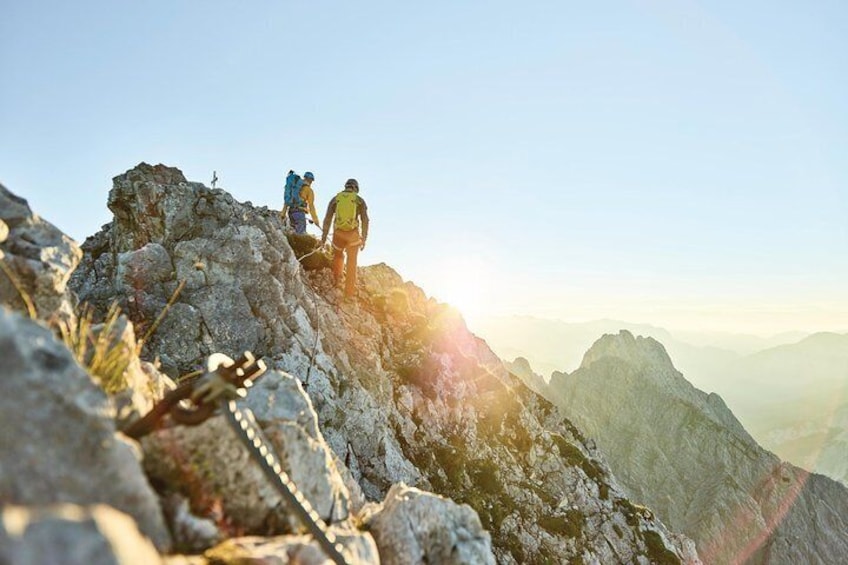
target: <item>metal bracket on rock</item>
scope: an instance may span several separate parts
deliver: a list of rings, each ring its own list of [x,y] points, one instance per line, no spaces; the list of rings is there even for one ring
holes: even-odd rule
[[[172,391],[168,392],[162,400],[155,404],[151,411],[122,430],[125,435],[138,439],[161,427],[166,417],[170,416],[175,422],[186,425],[198,425],[211,417],[219,405],[219,401],[246,397],[246,391],[266,370],[265,362],[256,359],[250,352],[246,352],[235,361],[222,354],[212,354],[207,362],[207,372],[200,376],[182,384]]]
[[[177,423],[188,425],[197,425],[208,419],[219,406],[223,406],[226,419],[263,473],[286,502],[297,517],[307,528],[327,556],[337,565],[346,565],[345,549],[315,511],[285,471],[273,451],[268,445],[250,410],[241,410],[233,400],[246,397],[247,389],[267,370],[262,360],[256,360],[250,352],[246,352],[235,361],[222,354],[214,354],[207,360],[207,372],[195,379],[188,381],[169,393],[146,415],[124,429],[123,433],[137,440],[161,426],[165,417],[169,416]]]

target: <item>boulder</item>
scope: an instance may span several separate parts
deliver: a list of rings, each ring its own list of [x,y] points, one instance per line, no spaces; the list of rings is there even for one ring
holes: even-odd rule
[[[217,510],[221,511],[220,523],[225,524],[230,533],[285,533],[299,527],[278,493],[241,443],[223,415],[218,415],[197,426],[174,426],[158,430],[141,440],[145,453],[145,467],[150,475],[174,490],[181,491],[190,501],[192,509],[202,516],[211,516]],[[275,449],[282,467],[323,520],[330,523],[347,520],[349,516],[349,494],[317,425],[317,418],[309,400],[296,380],[289,375],[271,371],[264,375],[242,406],[253,405],[256,409],[256,419],[266,436],[269,446]]]
[[[98,505],[87,507],[70,504],[62,504],[53,506],[33,508],[9,505],[0,509],[0,562],[18,565],[62,564],[67,565],[154,565],[162,561],[153,544],[140,533],[136,524],[131,517],[108,506]]]
[[[136,444],[117,434],[113,420],[114,414],[106,395],[77,363],[66,347],[45,327],[16,313],[0,308],[0,357],[3,361],[3,371],[0,380],[0,500],[19,505],[41,505],[64,502],[82,505],[106,504],[126,513],[136,520],[140,530],[162,550],[170,548],[170,536],[164,522],[157,498],[143,473]]]
[[[34,311],[30,314],[44,320],[71,320],[76,299],[68,289],[69,278],[81,259],[82,252],[75,242],[51,224],[32,212],[27,202],[0,185],[0,222],[3,226],[0,230],[0,244],[0,258],[4,263],[0,278],[0,303],[22,311],[27,311],[31,305]]]
[[[448,499],[404,485],[399,484],[392,487],[381,507],[366,515],[364,523],[374,537],[380,550],[381,562],[385,565],[409,565],[427,563],[454,564],[495,564],[490,534],[484,530],[476,512],[467,505],[459,505]]]

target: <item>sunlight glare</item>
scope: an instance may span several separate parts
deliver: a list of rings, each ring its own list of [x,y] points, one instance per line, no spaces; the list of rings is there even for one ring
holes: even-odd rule
[[[466,320],[490,314],[493,306],[490,301],[493,297],[492,287],[495,281],[494,276],[482,260],[474,258],[466,258],[461,261],[454,259],[443,262],[438,269],[438,278],[434,288],[433,294],[436,299],[449,304],[460,311]]]

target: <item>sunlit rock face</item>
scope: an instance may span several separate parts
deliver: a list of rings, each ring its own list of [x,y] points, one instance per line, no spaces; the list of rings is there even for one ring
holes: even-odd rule
[[[594,437],[631,500],[650,506],[666,524],[696,540],[703,561],[713,563],[833,563],[843,561],[848,552],[848,491],[841,485],[820,475],[813,475],[782,461],[756,444],[717,395],[696,390],[673,366],[661,344],[650,338],[636,338],[626,330],[616,335],[604,335],[587,353],[580,368],[571,374],[555,373],[550,384],[551,398],[585,434]]]
[[[381,562],[385,565],[400,565],[410,563],[435,563],[454,564],[473,563],[483,565],[495,565],[490,536],[482,527],[478,516],[468,505],[457,505],[454,501],[399,484],[392,487],[382,505],[364,517],[365,524],[374,536],[381,550]]]
[[[82,299],[102,311],[116,298],[143,336],[171,300],[166,317],[146,342],[146,359],[157,357],[172,376],[198,368],[208,354],[219,351],[235,357],[246,348],[263,357],[269,366],[299,378],[316,414],[321,433],[347,474],[371,502],[382,502],[393,485],[402,482],[468,504],[490,536],[494,558],[500,563],[560,562],[698,562],[692,542],[669,532],[650,510],[635,506],[625,499],[599,454],[555,409],[507,372],[486,344],[472,335],[456,312],[435,302],[384,264],[361,269],[357,296],[354,302],[339,302],[326,271],[304,272],[289,246],[277,212],[237,202],[228,193],[189,182],[175,168],[142,165],[115,178],[108,202],[116,218],[83,245],[85,256],[71,283]],[[449,520],[436,540],[462,540]],[[261,405],[274,393],[260,388],[254,391]],[[423,554],[440,555],[439,548],[429,548]],[[350,507],[357,507],[351,491]]]
[[[67,283],[82,254],[76,243],[50,223],[33,213],[26,201],[0,185],[0,259],[5,264],[0,275],[0,304],[22,311],[28,311],[30,306],[35,310],[31,314],[42,320],[67,321],[71,319],[75,298],[68,290]]]

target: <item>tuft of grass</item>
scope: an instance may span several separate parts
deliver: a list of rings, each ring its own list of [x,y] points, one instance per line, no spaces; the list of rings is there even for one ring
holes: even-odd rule
[[[87,305],[75,316],[76,320],[64,321],[49,320],[48,324],[54,329],[81,366],[100,383],[101,387],[109,394],[115,394],[124,390],[129,386],[125,374],[133,358],[139,356],[145,343],[154,333],[184,288],[186,281],[181,280],[165,307],[141,339],[137,341],[135,349],[123,342],[117,332],[121,311],[116,302],[111,305],[99,330],[94,330],[94,310]],[[38,313],[32,298],[18,279],[2,255],[0,255],[0,268],[17,291],[30,318],[34,320],[38,319]]]
[[[118,326],[121,312],[117,304],[113,303],[99,329],[95,330],[92,309],[87,306],[84,307],[76,322],[58,322],[59,334],[66,346],[73,354],[77,360],[100,384],[107,393],[114,394],[125,390],[128,385],[125,373],[135,353],[129,345],[120,340]]]
[[[0,255],[0,267],[17,291],[21,299],[24,304],[28,314],[31,319],[38,319],[37,311],[31,298],[6,262],[5,258]]]
[[[90,308],[84,307],[80,315],[76,316],[76,320],[60,321],[53,319],[48,322],[54,329],[81,366],[98,381],[103,389],[108,393],[114,394],[127,388],[125,372],[131,361],[134,352],[127,344],[121,341],[117,331],[120,308],[114,303],[110,308],[103,324],[99,331],[94,331],[93,312]],[[38,319],[38,312],[31,297],[5,261],[0,259],[0,268],[17,291],[30,318],[34,320]]]
[[[147,341],[154,333],[158,328],[167,313],[173,305],[185,286],[187,280],[183,279],[179,283],[177,287],[169,299],[162,311],[157,317],[155,321],[145,333],[141,339],[137,341],[136,354],[138,355]]]

